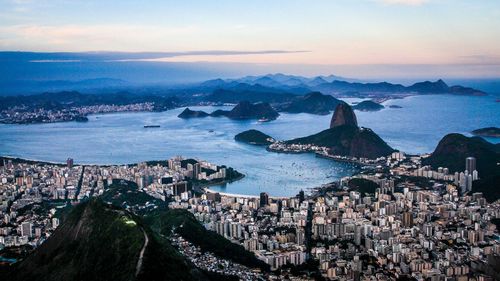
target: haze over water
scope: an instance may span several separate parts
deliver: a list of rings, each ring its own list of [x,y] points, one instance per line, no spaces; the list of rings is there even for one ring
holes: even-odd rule
[[[348,164],[317,158],[312,154],[282,154],[267,152],[265,148],[234,142],[234,135],[247,129],[257,129],[281,140],[309,135],[328,128],[331,115],[322,116],[307,114],[281,114],[278,120],[267,123],[259,123],[255,121],[236,121],[225,118],[204,118],[184,120],[176,117],[184,108],[158,113],[120,113],[90,116],[87,123],[74,122],[28,125],[0,125],[0,154],[40,160],[62,162],[69,157],[82,164],[119,164],[134,163],[149,160],[167,159],[176,155],[196,158],[233,167],[246,175],[245,179],[220,187],[211,188],[223,192],[256,195],[264,190],[275,196],[292,196],[302,189],[312,188],[355,173],[356,168]],[[456,132],[466,134],[474,129],[500,124],[500,105],[494,96],[480,97],[463,97],[444,95],[418,96],[385,102],[386,108],[378,112],[356,112],[360,126],[371,128],[393,147],[409,153],[425,153],[432,152],[440,139],[447,133]],[[221,107],[191,107],[209,112]],[[145,129],[142,125],[161,125],[161,128]],[[401,105],[402,109],[391,109],[387,105]],[[499,142],[498,138],[488,140],[492,142]]]

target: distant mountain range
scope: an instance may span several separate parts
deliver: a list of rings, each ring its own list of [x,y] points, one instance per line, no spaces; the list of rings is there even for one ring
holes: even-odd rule
[[[0,79],[1,95],[9,93],[24,93],[28,94],[52,91],[84,91],[89,92],[116,91],[125,90],[142,93],[163,92],[174,93],[178,95],[189,93],[196,93],[204,95],[212,95],[209,100],[219,102],[237,102],[242,100],[275,102],[287,100],[292,95],[302,95],[316,91],[335,96],[367,96],[371,97],[408,94],[444,94],[467,95],[484,95],[484,91],[458,85],[450,86],[442,80],[418,82],[412,85],[408,86],[386,82],[372,82],[366,83],[360,80],[332,75],[309,77],[277,73],[257,76],[247,76],[235,79],[215,79],[197,83],[181,84],[142,83],[130,82],[126,80],[106,77],[78,80],[4,80]],[[231,92],[237,92],[240,96],[237,100],[230,96]],[[272,93],[273,97],[266,95]]]
[[[329,95],[324,95],[318,92],[311,92],[311,93],[301,96],[294,98],[290,103],[285,103],[278,107],[278,111],[286,112],[291,113],[309,113],[313,114],[326,115],[330,113],[338,104],[342,102],[334,97]]]
[[[249,92],[258,93],[262,95],[262,93],[296,94],[304,94],[314,91],[318,91],[326,94],[338,96],[384,96],[408,94],[443,94],[466,95],[487,95],[483,91],[458,85],[452,86],[447,85],[443,80],[418,82],[412,85],[407,86],[385,82],[371,83],[364,83],[350,79],[334,76],[320,76],[309,78],[299,76],[279,74],[270,74],[261,76],[249,76],[238,79],[221,79],[211,80],[198,84],[200,88],[238,92],[243,98],[247,98]],[[225,100],[217,100],[216,96],[211,99],[215,101],[228,102],[227,95]]]

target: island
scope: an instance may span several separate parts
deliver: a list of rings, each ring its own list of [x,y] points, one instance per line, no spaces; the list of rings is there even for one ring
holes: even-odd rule
[[[477,129],[473,131],[472,132],[473,135],[479,136],[496,138],[500,138],[500,128],[496,127],[487,127],[485,128]]]
[[[313,151],[325,157],[336,156],[345,156],[349,157],[374,159],[391,154],[394,150],[383,140],[369,128],[358,127],[357,119],[351,107],[346,103],[342,102],[336,108],[330,123],[330,128],[316,134],[309,136],[271,144],[268,149],[271,151],[282,152],[306,152]]]
[[[365,111],[378,111],[385,108],[384,106],[378,103],[374,102],[370,100],[365,100],[367,101],[363,101],[357,104],[352,107],[354,110]]]
[[[214,117],[221,117],[223,116],[231,119],[240,120],[257,119],[265,121],[270,121],[274,120],[279,117],[279,113],[268,103],[260,102],[256,103],[252,103],[247,101],[242,101],[237,104],[232,110],[216,110],[210,114],[203,111],[194,111],[187,108],[177,117],[185,119],[192,118],[201,118],[209,116]]]
[[[179,118],[184,119],[194,118],[207,117],[209,116],[209,114],[203,111],[195,111],[188,109],[190,108],[185,108],[185,110],[178,115]]]
[[[252,129],[239,133],[233,138],[237,141],[255,145],[269,145],[273,143],[274,139],[270,136],[262,132],[257,130]]]
[[[218,113],[223,116],[225,116],[231,119],[237,119],[241,120],[252,119],[257,119],[274,120],[278,118],[279,114],[270,104],[265,102],[253,103],[246,101],[242,101],[237,104],[231,111],[219,111]]]

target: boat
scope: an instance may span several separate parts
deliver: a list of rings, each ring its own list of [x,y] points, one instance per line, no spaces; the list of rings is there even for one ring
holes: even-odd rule
[[[214,132],[214,130],[210,129],[209,131],[210,133]]]
[[[258,119],[258,123],[259,122],[263,123],[261,122],[267,122],[272,121],[270,119],[266,118],[262,118]]]
[[[144,128],[158,128],[161,126],[159,125],[144,125]]]

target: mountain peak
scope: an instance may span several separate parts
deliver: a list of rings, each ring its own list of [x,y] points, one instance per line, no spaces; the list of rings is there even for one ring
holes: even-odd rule
[[[334,113],[331,120],[330,127],[331,128],[337,127],[345,125],[357,127],[358,125],[356,116],[353,110],[347,103],[343,102],[340,102],[335,109]]]

